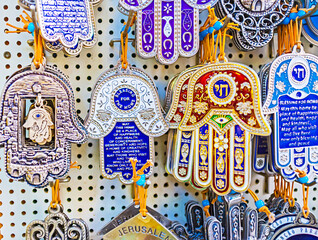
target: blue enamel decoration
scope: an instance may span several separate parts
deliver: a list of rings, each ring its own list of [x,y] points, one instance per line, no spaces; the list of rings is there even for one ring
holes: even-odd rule
[[[268,93],[263,108],[264,114],[274,114],[275,141],[275,164],[281,171],[284,177],[291,181],[296,179],[295,169],[305,170],[312,177],[314,173],[313,167],[317,167],[318,161],[318,71],[317,73],[318,59],[315,55],[305,54],[302,48],[299,54],[295,50],[290,54],[285,54],[279,57],[272,63],[269,76]]]
[[[168,126],[163,117],[157,92],[150,77],[138,69],[129,67],[129,71],[124,71],[120,68],[110,70],[105,72],[97,82],[93,91],[91,108],[85,124],[88,130],[90,137],[100,139],[101,162],[100,162],[102,174],[106,179],[112,179],[118,176],[123,183],[128,184],[133,183],[133,169],[130,162],[131,158],[139,160],[136,166],[138,171],[148,160],[154,160],[154,142],[153,138],[161,136],[168,130]],[[152,173],[152,168],[145,169],[145,178],[148,178]]]
[[[92,5],[90,0],[53,0],[49,1],[43,0],[37,0],[37,5],[38,19],[42,35],[44,39],[50,42],[54,42],[59,40],[63,46],[67,48],[71,48],[75,47],[81,41],[87,41],[92,39],[94,32],[94,26]]]

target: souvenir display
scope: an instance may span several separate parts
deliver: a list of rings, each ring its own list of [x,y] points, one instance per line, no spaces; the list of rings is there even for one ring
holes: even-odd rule
[[[81,144],[87,140],[87,131],[79,120],[76,113],[74,95],[68,77],[56,68],[46,65],[46,61],[43,55],[42,37],[36,33],[34,35],[35,47],[35,57],[31,65],[20,70],[9,77],[4,86],[2,95],[0,109],[1,125],[0,141],[4,144],[5,150],[5,161],[6,171],[9,176],[14,179],[24,179],[33,186],[40,187],[47,185],[49,178],[62,178],[68,171],[71,165],[70,156],[70,142]]]
[[[44,221],[35,220],[30,223],[27,227],[26,234],[26,240],[33,240],[37,239],[50,240],[66,239],[83,240],[89,240],[89,230],[87,224],[81,219],[69,219],[67,215],[63,211],[63,206],[61,205],[61,201],[59,197],[59,180],[55,180],[57,181],[52,185],[52,201],[50,205],[48,210],[49,214]]]
[[[131,67],[128,63],[121,62],[114,70],[110,70],[101,75],[95,86],[93,91],[90,111],[85,123],[91,138],[100,139],[100,153],[101,169],[102,173],[105,178],[112,179],[118,176],[123,183],[128,184],[133,183],[133,174],[129,159],[134,157],[140,159],[137,168],[139,168],[149,160],[154,160],[154,142],[153,138],[160,136],[167,132],[168,126],[163,116],[158,94],[152,79],[139,69]],[[146,178],[152,174],[152,168],[146,171]],[[123,44],[124,56],[127,50]]]
[[[167,0],[152,0],[134,1],[120,0],[119,3],[120,9],[137,11],[136,38],[137,42],[136,46],[138,54],[144,58],[156,57],[159,62],[163,64],[172,64],[178,59],[179,55],[183,57],[190,57],[195,55],[199,49],[199,11],[207,8],[207,6],[213,6],[218,0],[207,0],[203,1],[191,0],[179,0],[175,1]]]
[[[217,6],[219,15],[222,17],[229,16],[233,22],[238,23],[241,28],[241,32],[235,32],[237,38],[243,38],[243,42],[245,42],[247,47],[242,46],[239,41],[234,41],[240,50],[252,50],[256,47],[262,47],[267,44],[273,38],[274,32],[274,28],[284,20],[284,19],[289,13],[294,4],[294,0],[271,0],[267,1],[253,0],[220,0]]]
[[[2,6],[6,26],[5,33],[30,33],[33,37],[27,44],[35,50],[29,53],[32,63],[24,68],[14,59],[25,55],[22,48],[17,52],[11,47],[15,39],[5,38],[3,56],[6,60],[3,70],[6,81],[3,85],[0,106],[0,142],[4,148],[3,167],[10,179],[5,183],[1,177],[0,206],[15,206],[20,210],[0,208],[0,239],[19,238],[19,234],[27,240],[123,240],[163,239],[168,240],[318,240],[318,225],[315,206],[318,177],[318,59],[315,52],[318,39],[316,19],[318,7],[317,0],[115,0],[98,7],[99,15],[96,29],[93,8],[102,0],[18,0],[19,6],[8,3]],[[119,39],[114,38],[108,43],[111,48],[118,42],[119,58],[116,65],[113,49],[89,51],[85,54],[100,70],[105,64],[110,67],[92,82],[96,72],[88,72],[81,62],[79,55],[83,47],[92,47],[97,41],[97,35],[116,36],[119,22],[123,23]],[[76,82],[71,83],[70,79],[54,65],[47,64],[46,59],[54,60],[57,55],[46,58],[46,54],[62,51],[66,54],[59,56],[58,64],[71,71],[76,67]],[[135,65],[140,65],[135,54],[128,55],[129,42],[141,58],[154,58],[164,66],[143,60],[142,67],[149,70],[149,75]],[[77,166],[71,160],[71,143],[77,143],[75,158],[89,158],[95,161]],[[73,193],[66,198],[67,204],[62,204],[60,196],[60,183],[66,183],[72,180],[79,181],[64,189]],[[85,121],[76,114],[84,111],[82,106],[76,109],[73,88],[77,90],[76,102],[90,104]],[[192,57],[197,55],[196,63],[192,66],[184,61],[170,67],[180,57]],[[119,14],[129,15],[127,21],[116,18],[114,6],[118,6]],[[18,17],[7,14],[13,9],[18,10],[23,7],[23,14]],[[312,43],[306,51],[301,41],[301,34]],[[96,140],[81,146],[89,137],[98,140],[100,154],[96,154]],[[82,168],[81,174],[67,176],[71,168]],[[19,189],[19,182],[27,182],[34,190]],[[51,203],[46,197],[48,183],[52,189]],[[23,26],[19,28],[7,22],[13,18]],[[268,54],[257,49],[270,43]],[[40,205],[43,201],[49,205],[44,215]],[[70,63],[68,56],[78,56],[78,62]],[[154,190],[150,192],[152,174],[155,180]],[[27,225],[25,218],[34,219],[31,214],[39,216]],[[15,63],[19,71],[10,73]],[[165,99],[159,99],[159,93],[165,93]],[[17,39],[16,44],[20,46],[23,40]],[[246,55],[241,52],[256,50]],[[86,69],[93,68],[90,62]],[[259,69],[258,75],[252,68]],[[98,46],[104,46],[104,39]],[[228,45],[227,38],[233,39]],[[83,77],[87,73],[87,82]]]

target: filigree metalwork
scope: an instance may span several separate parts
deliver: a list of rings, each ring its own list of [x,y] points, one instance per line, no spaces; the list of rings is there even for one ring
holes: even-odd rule
[[[219,8],[222,8],[226,15],[230,16],[233,21],[241,25],[242,32],[242,36],[246,39],[247,43],[253,47],[261,47],[265,45],[272,39],[274,30],[275,27],[284,20],[284,19],[289,13],[294,3],[294,0],[270,0],[266,1],[256,0],[221,0],[218,5]]]
[[[89,232],[87,224],[81,219],[69,219],[67,215],[63,212],[63,208],[61,205],[57,205],[56,208],[49,208],[49,214],[44,221],[37,220],[33,221],[27,226],[26,235],[26,240],[41,240],[39,239],[48,240],[89,240]]]

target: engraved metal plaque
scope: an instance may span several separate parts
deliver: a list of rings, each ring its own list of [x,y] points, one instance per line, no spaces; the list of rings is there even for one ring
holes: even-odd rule
[[[77,118],[75,107],[74,95],[71,88],[70,83],[66,76],[53,67],[46,66],[45,71],[33,71],[28,67],[21,70],[8,79],[6,83],[2,94],[0,115],[1,119],[0,126],[1,126],[0,141],[5,145],[5,160],[6,170],[9,176],[15,179],[19,179],[23,178],[30,184],[37,187],[45,186],[48,182],[48,177],[61,178],[68,172],[70,165],[70,142],[78,143],[83,143],[87,138],[87,131]],[[44,106],[39,111],[35,111],[37,102],[39,95]]]

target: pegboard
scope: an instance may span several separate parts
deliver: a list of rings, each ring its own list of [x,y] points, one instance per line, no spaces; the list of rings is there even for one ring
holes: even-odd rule
[[[80,145],[72,144],[72,160],[77,161],[82,166],[81,170],[72,169],[69,174],[72,180],[68,183],[61,184],[61,195],[64,212],[71,218],[81,218],[87,222],[90,230],[91,239],[95,239],[95,234],[108,222],[132,202],[132,187],[121,184],[118,179],[106,180],[101,176],[99,166],[99,145],[98,140],[89,139],[87,143]],[[115,43],[114,47],[109,47],[109,41],[113,38],[119,38],[123,22],[128,19],[117,10],[117,0],[104,0],[100,5],[94,8],[98,38],[98,42],[92,49],[84,49],[78,57],[73,58],[65,56],[62,52],[55,54],[47,53],[47,63],[56,66],[70,77],[71,83],[75,94],[77,113],[84,119],[89,109],[91,93],[98,76],[106,70],[116,65],[119,57],[119,44]],[[0,199],[2,203],[0,207],[3,239],[23,239],[27,224],[35,219],[44,220],[51,198],[51,192],[50,188],[36,189],[31,187],[25,183],[9,180],[4,171],[4,152],[1,148],[0,175]],[[184,204],[188,201],[193,199],[202,202],[201,194],[187,184],[178,182],[171,176],[165,173],[165,167],[167,134],[155,140],[155,155],[156,161],[149,191],[147,204],[163,214],[171,220],[176,220],[184,224],[186,220],[184,213]],[[27,44],[27,40],[31,39],[31,35],[26,33],[16,34],[5,34],[4,30],[8,28],[5,24],[10,23],[17,26],[23,26],[18,16],[22,13],[23,9],[18,6],[16,0],[2,0],[0,4],[0,15],[2,19],[0,23],[0,70],[3,83],[14,72],[30,63],[33,57],[33,48]],[[188,59],[182,58],[172,65],[161,65],[153,59],[142,59],[138,57],[133,46],[129,45],[128,51],[129,55],[128,61],[135,66],[142,69],[153,78],[158,90],[161,102],[163,103],[166,87],[170,78],[188,67],[196,64],[196,57]],[[226,51],[228,60],[248,65],[258,72],[262,65],[273,60],[269,58],[269,46],[250,52],[239,52],[232,42],[228,41]],[[261,199],[267,199],[273,190],[273,179],[269,177],[268,181],[261,175],[253,174],[251,189],[255,191]],[[316,208],[318,195],[317,187],[311,187],[309,200],[310,208],[317,216],[318,212]],[[318,54],[318,48],[303,40],[305,51]],[[302,204],[301,186],[297,182],[294,197]],[[253,204],[251,197],[246,193],[246,200]],[[201,19],[205,19],[202,14]],[[4,84],[0,84],[1,89]]]

